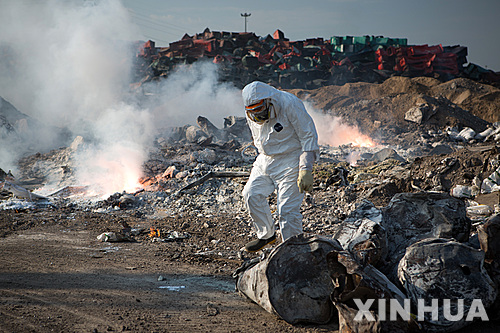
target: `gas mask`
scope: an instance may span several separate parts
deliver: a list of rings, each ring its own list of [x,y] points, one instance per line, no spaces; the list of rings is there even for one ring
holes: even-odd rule
[[[246,113],[249,118],[253,121],[259,124],[263,124],[264,123],[269,119],[270,115],[270,108],[272,105],[269,99],[265,99],[253,104],[245,107]]]

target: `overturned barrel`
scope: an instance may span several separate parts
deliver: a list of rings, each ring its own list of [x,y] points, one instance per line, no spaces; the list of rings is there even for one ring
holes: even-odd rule
[[[495,301],[497,294],[496,287],[483,266],[484,262],[484,252],[455,241],[443,239],[426,239],[409,246],[398,267],[398,278],[417,309],[416,314],[427,332],[450,332],[461,328],[469,324],[473,319],[480,318],[484,319],[485,311]]]
[[[326,324],[336,315],[335,307],[329,298],[334,288],[329,274],[326,256],[332,251],[342,250],[340,244],[334,240],[319,236],[298,235],[290,238],[271,251],[266,257],[258,260],[252,265],[247,265],[235,273],[237,290],[249,298],[269,312],[278,316],[290,324],[305,323]]]

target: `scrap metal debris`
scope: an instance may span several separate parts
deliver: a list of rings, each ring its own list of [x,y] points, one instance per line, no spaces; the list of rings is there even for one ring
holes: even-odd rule
[[[401,290],[382,273],[372,265],[360,264],[349,252],[343,251],[337,252],[333,251],[327,254],[327,259],[332,281],[335,287],[332,298],[338,312],[340,332],[361,332],[365,333],[376,332],[410,332],[420,330],[420,325],[411,314],[411,310],[407,306],[402,315],[391,320],[386,319],[391,318],[389,302],[395,302],[404,310],[407,297]],[[354,301],[356,298],[358,302],[364,303],[371,302],[373,306],[366,315],[361,318],[355,319],[360,309]],[[383,301],[384,306],[380,305],[379,300]]]
[[[8,181],[4,181],[1,185],[0,189],[3,189],[11,193],[18,198],[27,199],[30,201],[37,200],[47,200],[48,198],[31,192],[21,186],[12,183]]]
[[[230,177],[228,178],[237,177],[247,177],[251,174],[249,172],[245,172],[217,171],[211,171],[206,174],[200,178],[194,181],[183,187],[177,191],[177,195],[181,194],[187,190],[194,187],[199,185],[211,178],[217,178]]]
[[[265,37],[258,36],[253,33],[214,31],[207,28],[202,32],[192,36],[185,34],[181,40],[171,43],[166,47],[156,46],[155,41],[149,40],[138,49],[136,62],[139,70],[134,88],[140,88],[145,82],[154,82],[155,79],[167,77],[176,65],[194,62],[205,58],[218,65],[222,81],[231,81],[242,87],[257,77],[264,81],[286,88],[301,88],[312,89],[331,84],[343,84],[347,82],[376,82],[387,78],[392,75],[409,75],[416,76],[433,74],[445,79],[459,74],[465,77],[491,82],[500,82],[500,74],[471,63],[466,68],[468,48],[457,44],[453,46],[431,45],[408,45],[407,38],[392,38],[381,36],[334,36],[328,39],[314,38],[291,42],[280,29]],[[430,117],[426,110],[423,116],[422,109],[414,109],[409,117],[418,123],[422,121],[422,117]]]
[[[438,300],[451,300],[450,308],[446,309],[445,302],[439,303],[437,311],[438,315],[435,319],[430,312],[425,314],[425,320],[421,320],[426,331],[435,332],[449,332],[457,330],[470,324],[466,320],[474,301],[480,300],[485,309],[489,308],[497,298],[498,289],[484,268],[484,252],[455,241],[436,238],[423,240],[414,244],[407,248],[405,255],[400,262],[398,268],[398,276],[407,293],[416,305],[419,300],[424,300],[426,304],[431,304],[433,299]],[[449,311],[457,316],[457,320],[449,320],[443,311]]]

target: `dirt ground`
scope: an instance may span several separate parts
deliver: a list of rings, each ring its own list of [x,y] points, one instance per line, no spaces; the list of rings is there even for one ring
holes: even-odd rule
[[[113,216],[78,211],[58,210],[3,212],[0,216],[0,226],[4,237],[0,239],[0,314],[0,332],[104,332],[108,331],[155,332],[316,332],[336,331],[337,324],[317,326],[292,326],[265,311],[236,292],[232,272],[242,263],[241,259],[221,259],[214,253],[197,254],[214,239],[217,233],[224,233],[224,223],[233,223],[222,216],[208,221],[212,225],[206,232],[195,232],[196,225],[208,222],[191,216],[180,219],[146,220],[130,217],[119,212]],[[192,237],[180,241],[166,242],[152,242],[147,232],[135,237],[136,242],[102,243],[96,237],[104,230],[120,230],[124,220],[132,227],[154,227],[161,230],[176,229],[188,232]],[[242,235],[225,238],[225,246],[237,250],[247,240]],[[193,227],[185,227],[187,221]]]

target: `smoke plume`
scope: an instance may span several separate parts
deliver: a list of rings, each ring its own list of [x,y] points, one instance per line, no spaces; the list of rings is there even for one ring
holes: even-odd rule
[[[0,95],[29,117],[18,116],[12,125],[15,135],[1,132],[0,168],[12,169],[20,155],[66,146],[77,136],[82,136],[84,144],[80,145],[75,156],[75,173],[79,185],[96,185],[98,193],[107,194],[123,190],[132,191],[136,185],[154,138],[160,129],[196,123],[197,115],[205,116],[220,128],[224,117],[231,115],[243,115],[241,92],[232,85],[218,82],[216,65],[206,61],[198,61],[191,65],[179,66],[166,80],[142,85],[141,89],[151,94],[142,94],[140,99],[129,88],[134,59],[137,51],[131,45],[137,45],[135,37],[140,35],[128,12],[118,0],[89,1],[70,1],[49,0],[45,1],[15,1],[3,2],[0,18]],[[355,142],[361,136],[357,129],[343,124],[339,119],[316,112],[308,105],[317,126],[321,144],[336,145]]]
[[[240,113],[241,103],[239,90],[217,83],[215,65],[202,62],[180,68],[160,85],[144,86],[144,89],[155,89],[155,97],[148,100],[136,100],[129,88],[131,71],[136,50],[131,47],[139,34],[127,11],[118,0],[109,0],[86,2],[49,0],[45,1],[13,1],[3,6],[0,17],[0,95],[36,122],[25,131],[17,131],[16,139],[5,140],[0,148],[0,167],[7,169],[14,168],[15,162],[21,155],[66,146],[78,135],[84,137],[84,143],[77,151],[75,173],[80,184],[98,184],[98,191],[106,193],[133,189],[141,175],[141,167],[148,154],[148,149],[159,128],[177,126],[195,122],[198,115],[203,115],[215,122],[225,116]]]
[[[321,113],[314,108],[311,103],[305,102],[306,109],[314,120],[318,134],[318,140],[320,145],[338,146],[348,144],[352,144],[353,146],[370,147],[375,145],[375,142],[368,136],[362,133],[361,132],[358,127],[346,124],[341,118],[328,114]]]
[[[26,114],[36,123],[20,133],[21,142],[10,142],[12,145],[3,145],[3,150],[10,148],[10,160],[1,160],[2,165],[9,165],[24,153],[42,151],[64,145],[76,135],[99,138],[99,133],[93,133],[97,122],[105,120],[107,124],[100,123],[100,126],[107,126],[112,132],[116,122],[108,117],[109,109],[119,105],[129,81],[130,65],[132,59],[128,36],[134,34],[134,27],[129,24],[128,12],[122,7],[119,1],[103,1],[96,5],[85,5],[85,2],[48,0],[50,1],[19,1],[3,2],[0,14],[0,51],[4,56],[0,58],[0,95],[13,104],[17,109]],[[72,133],[64,137],[63,132]]]

